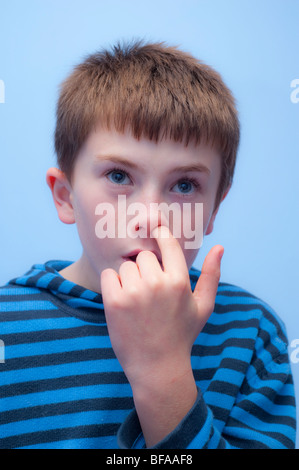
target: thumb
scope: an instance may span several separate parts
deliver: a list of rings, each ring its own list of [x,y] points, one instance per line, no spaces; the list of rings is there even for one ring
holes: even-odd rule
[[[220,245],[216,245],[210,250],[205,259],[202,268],[201,274],[195,287],[193,295],[198,305],[200,314],[207,319],[213,311],[220,277],[220,272],[221,260],[225,249]]]

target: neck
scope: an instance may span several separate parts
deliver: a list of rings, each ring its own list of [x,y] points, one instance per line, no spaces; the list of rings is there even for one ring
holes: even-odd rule
[[[66,279],[74,283],[92,291],[99,293],[101,293],[100,274],[94,270],[83,254],[80,259],[73,263],[69,266],[59,271],[59,274]]]

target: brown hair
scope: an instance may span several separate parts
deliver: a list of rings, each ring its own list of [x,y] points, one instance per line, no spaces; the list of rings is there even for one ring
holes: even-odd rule
[[[98,125],[121,132],[129,128],[136,139],[143,137],[157,142],[165,137],[188,145],[189,141],[217,144],[222,156],[222,173],[214,207],[219,205],[223,194],[232,182],[240,133],[238,117],[233,96],[217,72],[192,56],[174,47],[170,47],[162,43],[147,44],[139,40],[131,44],[123,45],[118,44],[110,50],[103,50],[87,57],[84,62],[75,67],[74,71],[62,84],[57,107],[57,121],[55,135],[55,148],[60,169],[64,172],[70,181],[76,156],[92,129]]]

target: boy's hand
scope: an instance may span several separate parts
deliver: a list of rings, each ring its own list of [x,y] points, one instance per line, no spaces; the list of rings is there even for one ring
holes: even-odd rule
[[[135,404],[142,428],[148,445],[152,445],[169,433],[182,419],[195,402],[197,391],[191,367],[191,348],[196,338],[203,328],[213,310],[220,274],[220,265],[224,247],[214,246],[205,259],[199,279],[192,294],[188,270],[184,255],[178,242],[171,234],[166,226],[156,228],[153,233],[160,249],[162,257],[163,271],[154,253],[145,250],[137,255],[136,263],[128,260],[122,264],[118,274],[112,269],[103,270],[101,277],[101,285],[107,323],[113,349],[132,387]]]

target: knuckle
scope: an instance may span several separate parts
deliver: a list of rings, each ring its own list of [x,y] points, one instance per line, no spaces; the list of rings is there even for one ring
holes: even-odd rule
[[[137,301],[140,296],[140,290],[135,284],[131,284],[127,289],[127,294],[129,301],[133,302],[133,303],[137,302]]]
[[[122,302],[121,304],[120,298],[116,297],[111,297],[108,302],[107,301],[105,307],[110,310],[115,311],[122,307]]]
[[[161,289],[162,283],[161,285],[161,280],[156,276],[149,276],[147,283],[149,287],[152,291],[157,292]]]
[[[174,277],[172,281],[172,287],[175,291],[178,294],[182,294],[189,290],[189,283],[187,283],[185,279],[181,277]]]
[[[135,304],[134,295],[132,296],[130,293],[128,294],[121,296],[122,298],[117,299],[113,299],[109,304],[109,308],[112,312],[117,313],[130,311]]]

